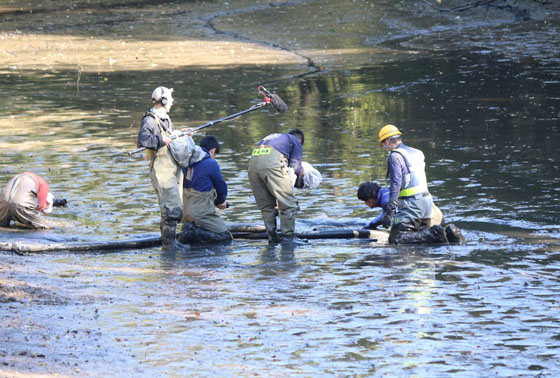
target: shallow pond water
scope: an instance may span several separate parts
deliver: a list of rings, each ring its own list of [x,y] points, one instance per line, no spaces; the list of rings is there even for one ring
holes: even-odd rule
[[[46,364],[31,364],[33,370],[81,375],[206,376],[480,376],[481,371],[500,376],[553,376],[558,374],[560,245],[558,173],[560,73],[555,60],[517,60],[483,53],[450,53],[300,76],[294,67],[275,68],[99,74],[82,73],[78,84],[75,72],[38,75],[17,73],[2,76],[10,102],[2,119],[0,181],[5,182],[14,174],[27,169],[47,177],[54,193],[69,200],[69,208],[54,211],[58,230],[23,233],[25,237],[56,241],[125,239],[157,234],[159,216],[145,161],[125,153],[134,148],[137,129],[153,88],[160,84],[174,87],[177,100],[171,115],[177,126],[195,126],[241,110],[259,101],[257,86],[261,84],[279,93],[291,110],[282,116],[269,109],[206,130],[224,142],[218,160],[229,184],[231,208],[222,213],[228,221],[259,224],[259,213],[251,196],[246,171],[249,153],[254,143],[267,134],[299,126],[306,134],[304,157],[324,174],[324,182],[315,192],[300,191],[299,230],[324,226],[359,225],[375,215],[355,198],[361,180],[385,181],[385,155],[377,143],[378,130],[387,122],[400,126],[406,143],[425,151],[431,192],[446,218],[462,228],[469,243],[460,246],[388,247],[361,241],[313,241],[294,250],[268,247],[263,241],[235,241],[230,247],[194,249],[191,254],[163,255],[158,248],[105,254],[2,255],[5,278],[36,282],[35,290],[21,301],[2,303],[5,324],[19,325],[30,331],[8,339],[0,348],[5,365],[26,372],[25,358],[43,359]]]

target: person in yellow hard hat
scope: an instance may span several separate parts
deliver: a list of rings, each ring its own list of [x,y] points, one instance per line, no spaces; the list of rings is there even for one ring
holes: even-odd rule
[[[390,228],[389,243],[396,244],[441,243],[460,242],[464,240],[458,228],[451,224],[444,227],[440,225],[434,225],[430,227],[430,220],[432,216],[433,200],[428,190],[424,156],[422,151],[405,145],[402,141],[402,133],[395,125],[386,125],[379,131],[379,144],[389,153],[388,162],[388,174],[390,178],[389,197],[383,216],[382,223],[385,228]]]

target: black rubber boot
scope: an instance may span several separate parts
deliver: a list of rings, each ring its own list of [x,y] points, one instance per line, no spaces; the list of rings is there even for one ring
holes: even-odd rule
[[[232,236],[230,232],[226,231],[222,233],[217,233],[207,229],[194,225],[195,239],[194,243],[202,245],[227,243],[232,241]]]
[[[391,230],[389,241],[392,244],[447,244],[448,242],[444,228],[439,225],[435,225],[430,228],[416,231],[402,227],[396,230]]]
[[[179,243],[176,239],[176,233],[177,221],[164,220],[161,225],[162,237],[162,250],[168,252],[184,252],[190,250],[190,246],[185,244]]]
[[[275,229],[271,231],[267,230],[268,242],[270,245],[274,245],[279,244],[282,240],[278,235]]]
[[[233,238],[230,232],[226,231],[222,233],[217,233],[187,222],[183,226],[181,233],[179,237],[180,242],[195,245],[218,244],[231,242]]]
[[[461,244],[465,243],[465,239],[462,234],[460,229],[453,224],[450,224],[445,227],[445,231],[447,238],[450,243],[456,243]]]
[[[266,232],[268,237],[268,241],[270,245],[275,245],[281,242],[281,238],[278,236],[277,231],[277,225],[276,216],[270,216],[265,218],[263,215],[264,225],[265,223]]]
[[[428,243],[440,243],[447,244],[448,240],[446,235],[445,230],[441,225],[435,225],[426,230],[424,230],[420,232],[427,231],[428,231],[429,235],[430,236],[426,238],[429,240]]]
[[[195,240],[195,233],[194,226],[193,224],[189,222],[185,222],[182,227],[181,232],[179,237],[179,241],[184,244],[192,244]]]

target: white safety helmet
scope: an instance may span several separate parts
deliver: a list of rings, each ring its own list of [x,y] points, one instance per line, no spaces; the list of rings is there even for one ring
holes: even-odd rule
[[[161,103],[164,107],[172,104],[173,102],[172,92],[173,94],[173,88],[169,88],[161,86],[159,86],[153,91],[152,96],[152,102],[157,103]]]
[[[42,209],[43,213],[49,214],[53,211],[54,196],[53,194],[49,192],[47,195],[46,202],[46,204],[43,210]]]

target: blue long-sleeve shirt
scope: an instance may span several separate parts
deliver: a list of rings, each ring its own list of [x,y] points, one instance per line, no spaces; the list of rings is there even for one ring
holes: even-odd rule
[[[215,159],[211,158],[207,150],[203,148],[206,153],[206,157],[201,161],[191,164],[189,168],[192,168],[192,174],[190,182],[190,186],[187,182],[186,177],[188,170],[187,168],[182,168],[185,175],[184,186],[186,188],[191,188],[200,192],[209,192],[214,188],[216,191],[216,198],[213,202],[217,205],[226,201],[228,191],[226,182],[224,180],[218,163]]]
[[[382,187],[378,192],[377,198],[376,207],[380,207],[382,210],[371,222],[372,224],[377,223],[381,223],[387,204],[389,201],[390,195],[390,191],[388,188]]]
[[[294,169],[296,175],[299,176],[303,173],[302,162],[302,145],[298,138],[288,133],[284,133],[280,134],[271,134],[258,143],[260,145],[269,145],[288,158],[288,165]]]
[[[402,154],[398,153],[391,153],[388,158],[388,170],[390,177],[390,200],[398,200],[401,189],[402,184],[403,176],[409,173],[409,170],[406,163],[405,159]]]

